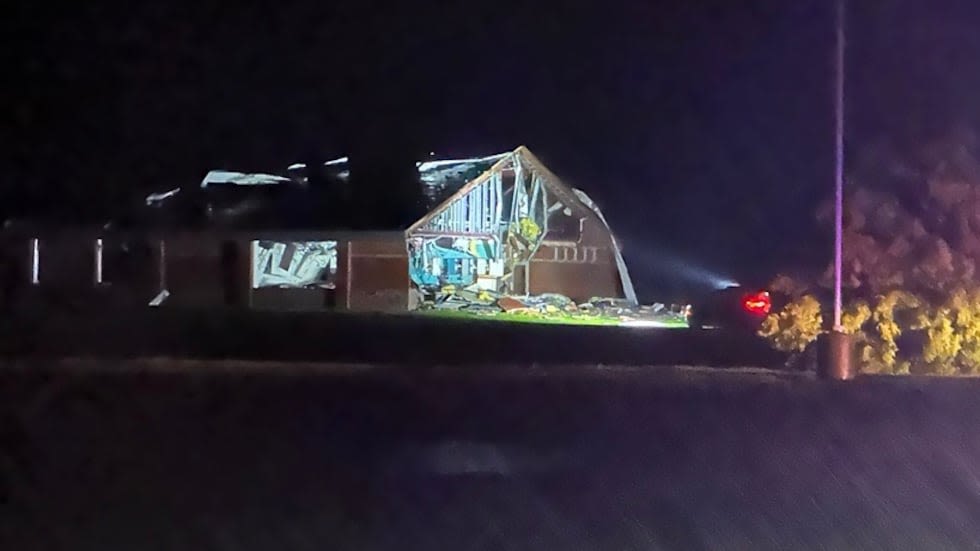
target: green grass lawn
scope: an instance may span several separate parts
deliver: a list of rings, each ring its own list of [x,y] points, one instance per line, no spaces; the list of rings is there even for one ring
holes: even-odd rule
[[[623,325],[622,320],[612,317],[583,314],[558,313],[554,314],[524,313],[509,313],[505,312],[488,314],[484,313],[468,312],[464,310],[432,309],[415,312],[416,315],[439,318],[522,323],[589,326],[618,326]],[[687,324],[682,321],[663,320],[663,326],[673,328],[686,328]]]

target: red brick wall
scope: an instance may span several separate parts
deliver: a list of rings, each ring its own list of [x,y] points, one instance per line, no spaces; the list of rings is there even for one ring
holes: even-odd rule
[[[581,239],[577,242],[558,243],[544,242],[530,262],[530,294],[539,294],[549,292],[560,293],[580,302],[596,296],[603,297],[623,297],[623,291],[614,256],[611,237],[596,219],[588,218],[585,223]]]
[[[350,282],[350,287],[342,299],[352,311],[374,311],[403,312],[408,309],[409,278],[408,273],[408,257],[405,243],[403,239],[354,240],[343,244],[349,247],[347,254],[340,259],[340,271],[346,274],[346,280]]]

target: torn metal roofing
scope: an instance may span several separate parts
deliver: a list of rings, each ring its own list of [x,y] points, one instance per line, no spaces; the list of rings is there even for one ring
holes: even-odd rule
[[[158,206],[164,201],[176,195],[182,190],[178,187],[165,192],[151,194],[146,197],[145,202],[147,206]]]
[[[327,161],[322,164],[325,166],[346,166],[350,160],[346,156],[335,159]],[[307,167],[306,163],[295,163],[286,168],[290,171],[298,170],[302,170]]]
[[[455,193],[467,183],[486,171],[496,162],[513,153],[507,152],[488,156],[459,159],[445,159],[424,161],[416,163],[427,209],[433,208]],[[201,188],[217,185],[251,186],[274,185],[305,180],[305,176],[295,174],[308,168],[306,163],[293,163],[287,167],[286,171],[295,175],[291,177],[262,173],[247,173],[224,170],[213,170],[207,173],[201,183]],[[344,182],[350,177],[349,158],[345,156],[323,162],[323,166],[328,167],[334,175]],[[180,187],[167,192],[150,194],[145,200],[147,205],[157,205],[180,192]]]
[[[433,160],[416,163],[425,198],[427,209],[432,209],[457,192],[468,182],[478,177],[492,167],[495,163],[511,154],[510,151],[485,157],[463,159]]]
[[[250,185],[265,185],[286,183],[291,181],[290,178],[270,174],[254,173],[246,173],[222,170],[213,170],[208,172],[200,184],[202,188],[217,184]]]
[[[458,159],[437,159],[417,162],[416,167],[418,171],[426,208],[433,208],[455,193],[467,183],[489,169],[496,162],[513,152],[505,152],[489,156]],[[348,157],[342,157],[325,162],[324,166],[329,168],[334,175],[342,180],[347,180],[350,175],[349,161]],[[305,163],[296,163],[289,166],[287,170],[294,172],[303,171],[308,167]]]

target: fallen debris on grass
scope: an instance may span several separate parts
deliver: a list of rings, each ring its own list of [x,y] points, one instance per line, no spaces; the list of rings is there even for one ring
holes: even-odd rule
[[[582,303],[577,303],[567,296],[555,293],[523,296],[502,295],[485,290],[472,288],[460,289],[447,287],[433,300],[422,301],[419,310],[424,313],[444,315],[448,313],[454,317],[474,317],[515,321],[600,325],[623,325],[641,327],[687,327],[688,306],[673,305],[669,308],[662,303],[634,306],[624,299],[596,297]]]

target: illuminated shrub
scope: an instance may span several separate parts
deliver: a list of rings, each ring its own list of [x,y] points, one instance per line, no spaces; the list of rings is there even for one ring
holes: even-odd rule
[[[903,333],[902,325],[896,315],[901,312],[910,311],[913,315],[922,302],[915,296],[905,292],[896,290],[876,297],[874,306],[871,310],[869,328],[857,334],[860,366],[863,372],[896,374],[909,372],[910,363],[898,360],[898,339]]]
[[[964,372],[971,374],[980,374],[980,290],[975,290],[969,293],[964,292],[959,296],[962,301],[956,311],[956,316],[953,322],[955,330],[959,333],[960,345],[957,357],[958,363]]]
[[[933,316],[924,315],[922,322],[925,326],[928,338],[924,347],[921,360],[929,372],[940,374],[951,374],[955,372],[954,365],[962,347],[962,338],[955,330],[952,317],[947,309],[941,307]]]
[[[863,328],[872,315],[871,307],[864,301],[859,301],[851,305],[846,306],[842,311],[841,322],[843,333],[860,335]]]
[[[767,316],[764,320],[760,329],[759,334],[769,340],[777,350],[798,352],[803,350],[821,334],[823,323],[820,304],[812,295],[804,295],[789,303],[781,310]]]
[[[963,289],[958,289],[952,293],[946,301],[935,308],[921,313],[918,322],[919,326],[924,329],[928,337],[922,351],[921,368],[923,372],[945,375],[958,374],[980,374],[980,290],[967,291]]]
[[[858,301],[845,306],[841,319],[844,332],[854,335],[857,363],[863,373],[892,374],[980,375],[980,288],[968,291],[961,288],[954,291],[935,306],[930,305],[925,299],[905,291],[895,290],[876,296],[872,302]],[[789,352],[800,352],[820,335],[823,327],[820,305],[811,295],[804,295],[786,305],[783,309],[768,316],[762,324],[760,335],[768,339],[775,348]],[[903,345],[903,336],[916,334],[922,338],[912,340],[916,345]]]

